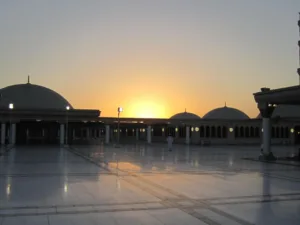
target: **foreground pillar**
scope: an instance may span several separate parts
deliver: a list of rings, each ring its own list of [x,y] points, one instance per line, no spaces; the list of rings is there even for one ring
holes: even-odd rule
[[[5,141],[6,131],[6,125],[7,124],[3,123],[1,125],[1,145],[5,145]]]
[[[139,128],[136,128],[136,139],[138,142],[139,138]]]
[[[10,143],[11,145],[15,145],[16,141],[16,125],[14,122],[12,125],[11,123],[10,134]]]
[[[105,125],[105,144],[109,144],[110,136],[110,126],[109,125]]]
[[[270,155],[271,151],[271,137],[270,133],[271,129],[271,117],[273,112],[275,108],[275,106],[274,104],[264,103],[258,103],[258,107],[260,111],[262,118],[263,136],[262,140],[263,148],[263,154],[266,155]]]
[[[152,126],[148,125],[147,130],[147,143],[150,144],[151,144],[151,127]]]
[[[60,124],[60,145],[64,145],[64,138],[65,134],[64,136],[65,131],[64,128],[64,124]]]
[[[190,143],[190,126],[186,126],[186,141],[185,141],[188,146]]]
[[[263,131],[263,150],[264,154],[269,154],[271,151],[271,137],[270,133],[271,127],[271,123],[270,118],[265,118],[263,117],[262,121],[263,125],[262,123]]]

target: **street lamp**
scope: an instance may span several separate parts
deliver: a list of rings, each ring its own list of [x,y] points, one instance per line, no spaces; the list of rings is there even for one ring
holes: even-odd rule
[[[117,144],[119,147],[120,135],[120,113],[123,112],[123,108],[122,107],[118,107],[118,127],[117,140]]]
[[[66,106],[66,145],[68,145],[68,111],[70,110],[70,106]]]
[[[10,103],[9,106],[8,105],[10,111],[9,116],[10,127],[9,128],[9,142],[12,143],[12,125],[11,112],[14,108],[14,104],[12,103]]]

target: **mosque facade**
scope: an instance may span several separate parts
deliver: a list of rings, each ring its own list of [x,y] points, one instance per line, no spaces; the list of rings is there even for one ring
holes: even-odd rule
[[[55,91],[39,85],[28,83],[13,85],[0,89],[1,144],[23,145],[30,144],[97,144],[145,142],[149,144],[153,143],[166,142],[166,137],[171,134],[174,138],[174,143],[202,145],[248,145],[261,143],[263,134],[262,119],[260,115],[255,118],[251,118],[240,110],[226,106],[211,110],[202,117],[187,111],[179,113],[167,119],[155,118],[133,118],[101,117],[101,111],[96,109],[75,109],[69,101]],[[276,144],[296,144],[300,142],[300,106],[278,105],[272,114],[271,143]]]

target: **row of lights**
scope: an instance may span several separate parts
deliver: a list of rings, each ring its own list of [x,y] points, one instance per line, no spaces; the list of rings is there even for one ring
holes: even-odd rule
[[[200,128],[199,130],[199,127],[194,127],[196,128],[192,127],[191,130],[192,132],[196,131],[194,132],[199,132]],[[229,132],[233,132],[235,130],[231,127],[227,130],[229,130]]]
[[[199,130],[199,127],[192,127],[191,129],[192,133],[193,131],[198,132],[199,132],[200,128]],[[143,128],[142,129],[141,127],[140,132],[144,132],[147,130]],[[229,132],[233,132],[234,130],[233,128],[229,128]],[[175,128],[175,132],[178,132],[178,128]],[[114,132],[118,132],[118,129],[115,129]],[[164,130],[166,129],[162,128],[162,132],[166,131]],[[128,129],[126,129],[125,132],[128,132]],[[135,130],[136,129],[132,129],[133,133]],[[123,132],[121,131],[123,130],[119,129],[120,132]],[[153,128],[151,130],[153,133]]]
[[[192,126],[191,131],[199,132],[200,128],[199,130],[199,127],[193,127]],[[138,130],[140,130],[140,132],[144,132],[147,130],[143,128],[142,128]],[[234,130],[234,129],[230,127],[228,130],[230,131],[228,132],[233,132]],[[292,127],[290,130],[291,133],[294,133],[294,129]],[[165,130],[163,127],[162,129],[163,133]],[[178,128],[176,128],[175,131],[178,132]],[[114,132],[116,132],[119,130],[115,129]],[[136,131],[134,130],[136,129],[132,129],[132,132]],[[126,129],[125,132],[128,132],[128,129]],[[153,133],[153,128],[151,130]],[[261,131],[263,132],[263,127]],[[122,132],[121,128],[120,131],[121,132]]]
[[[275,104],[268,104],[269,107],[277,107],[277,105]]]
[[[140,132],[144,132],[147,130],[143,128],[142,128],[138,130],[140,130]],[[114,129],[114,132],[118,132],[118,129]],[[122,132],[121,128],[120,130],[119,128],[120,134]],[[132,132],[136,131],[134,130],[136,129],[132,129]],[[128,129],[126,129],[125,132],[128,132]],[[153,129],[150,130],[153,132]]]

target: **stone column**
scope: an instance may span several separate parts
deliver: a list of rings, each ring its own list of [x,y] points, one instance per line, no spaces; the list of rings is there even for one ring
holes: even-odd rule
[[[270,118],[263,117],[262,121],[263,125],[262,124],[263,130],[263,150],[265,154],[266,154],[270,153],[271,149],[271,134],[270,136],[271,125]]]
[[[74,128],[72,131],[72,137],[74,141],[76,138],[76,132]]]
[[[262,141],[263,146],[263,150],[264,154],[269,154],[271,151],[271,137],[270,133],[271,129],[271,117],[275,107],[274,106],[274,105],[266,103],[258,103],[258,107],[262,116],[263,137]]]
[[[190,126],[186,126],[186,144],[190,144]]]
[[[15,145],[16,141],[16,124],[14,123],[12,124],[11,125],[11,133],[10,144]]]
[[[29,129],[27,127],[26,132],[26,144],[30,143],[29,142]]]
[[[139,128],[136,128],[136,139],[138,142],[139,138]]]
[[[147,143],[150,144],[151,144],[151,127],[152,126],[148,125],[147,130]]]
[[[7,124],[3,123],[1,125],[1,145],[5,145],[6,130],[6,125]]]
[[[105,144],[109,144],[110,136],[110,126],[109,125],[105,125]]]
[[[60,145],[64,145],[65,130],[64,127],[65,129],[64,124],[60,124]]]

